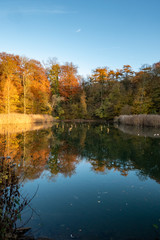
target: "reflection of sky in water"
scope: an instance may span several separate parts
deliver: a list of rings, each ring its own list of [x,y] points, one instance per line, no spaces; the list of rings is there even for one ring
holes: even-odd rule
[[[24,185],[21,190],[24,195],[27,194],[32,197],[39,186],[38,192],[31,202],[31,206],[35,211],[27,226],[32,227],[32,233],[36,236],[44,236],[59,240],[62,239],[123,239],[153,239],[156,235],[153,224],[160,225],[160,188],[159,184],[160,180],[160,157],[159,139],[155,139],[143,137],[133,136],[114,128],[107,130],[108,126],[83,124],[73,126],[71,132],[69,132],[70,124],[66,125],[53,126],[52,131],[46,130],[25,133],[7,137],[9,144],[3,145],[3,150],[9,151],[13,158],[17,156],[17,171],[24,179]],[[30,217],[31,211],[26,211],[22,216],[23,223]],[[16,155],[16,148],[18,153],[20,155]]]
[[[160,190],[159,185],[153,180],[140,181],[136,175],[136,171],[131,171],[127,177],[120,175],[120,173],[113,170],[108,171],[107,174],[102,174],[91,171],[91,165],[84,160],[77,165],[76,174],[66,178],[62,175],[59,175],[55,181],[49,180],[50,173],[46,170],[39,179],[26,183],[23,190],[24,192],[28,192],[32,191],[32,196],[36,190],[38,184],[39,186],[39,190],[37,195],[32,202],[32,207],[40,214],[40,218],[34,214],[34,217],[27,226],[32,226],[36,231],[40,225],[40,229],[36,234],[51,237],[69,239],[73,236],[76,238],[85,239],[99,239],[95,236],[105,239],[109,237],[112,237],[116,239],[124,239],[128,237],[142,237],[149,240],[154,234],[152,224],[157,223],[160,216],[159,204],[160,194]]]

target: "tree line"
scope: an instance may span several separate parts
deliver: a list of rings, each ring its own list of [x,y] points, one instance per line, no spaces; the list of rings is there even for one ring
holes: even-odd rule
[[[112,70],[107,67],[99,67],[93,70],[91,75],[84,79],[78,74],[77,67],[72,63],[59,64],[55,59],[50,60],[43,66],[39,61],[16,55],[10,54],[2,52],[4,53],[0,53],[0,113],[6,113],[43,114],[51,114],[56,117],[62,119],[104,119],[109,120],[122,114],[160,114],[160,62],[151,65],[143,65],[138,72],[134,72],[130,65],[124,65],[122,69],[116,70]]]

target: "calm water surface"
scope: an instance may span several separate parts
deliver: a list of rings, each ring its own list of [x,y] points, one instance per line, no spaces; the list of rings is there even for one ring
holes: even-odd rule
[[[17,225],[20,226],[31,227],[29,234],[35,237],[47,237],[56,240],[80,239],[85,240],[112,239],[160,239],[160,138],[156,137],[150,137],[128,133],[107,125],[82,123],[84,124],[57,123],[52,128],[20,133],[8,133],[0,135],[0,156],[11,157],[1,163],[1,173],[8,162],[14,160],[13,167],[17,180],[19,202],[23,202],[23,198],[31,199],[29,206],[26,206],[18,218]],[[8,186],[12,184],[10,178],[4,180],[1,174],[0,183],[3,190],[3,184],[7,181]],[[4,208],[3,203],[0,208]]]

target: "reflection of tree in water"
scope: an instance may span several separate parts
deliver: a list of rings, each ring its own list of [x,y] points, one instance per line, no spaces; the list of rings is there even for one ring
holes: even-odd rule
[[[8,132],[6,135],[0,135],[0,201],[0,239],[4,240],[7,239],[19,239],[19,236],[24,234],[27,229],[25,227],[28,222],[32,216],[33,213],[37,214],[35,210],[31,208],[30,201],[33,200],[29,198],[28,195],[22,194],[22,189],[23,181],[27,181],[29,179],[34,179],[39,178],[41,174],[46,167],[47,170],[47,164],[50,154],[50,146],[51,140],[54,141],[51,130],[42,130],[38,131],[26,132],[19,134],[14,133],[12,134]],[[21,217],[26,220],[26,222],[21,221]],[[16,229],[16,223],[20,228]],[[24,238],[27,239],[35,239],[33,238]],[[27,210],[23,211],[24,207]]]
[[[160,181],[160,156],[159,139],[148,138],[136,136],[129,135],[123,133],[117,129],[111,127],[109,132],[108,129],[108,125],[92,124],[85,123],[87,124],[69,124],[63,125],[63,130],[61,124],[58,128],[52,127],[53,131],[59,141],[63,142],[63,147],[59,148],[57,146],[57,153],[56,160],[63,153],[64,145],[66,145],[66,149],[69,147],[74,156],[73,149],[81,158],[84,157],[92,164],[93,168],[96,172],[104,172],[108,169],[109,170],[119,171],[123,176],[127,176],[128,172],[132,170],[138,170],[137,175],[142,178],[150,177],[154,179],[158,182]],[[55,163],[54,170],[58,165],[58,163]],[[59,170],[57,167],[57,173]],[[62,164],[64,164],[62,160]]]
[[[51,172],[51,178],[60,173],[66,176],[70,176],[75,173],[77,163],[84,157],[89,162],[90,162],[94,171],[104,173],[109,170],[119,171],[121,175],[126,176],[130,170],[138,170],[137,175],[143,179],[149,176],[159,182],[160,180],[160,164],[159,160],[160,156],[159,139],[155,139],[129,135],[121,132],[117,129],[111,127],[110,130],[108,125],[83,123],[84,124],[66,123],[68,124],[58,123],[52,129],[28,132],[21,134],[16,134],[0,135],[0,152],[1,156],[11,156],[14,160],[18,167],[17,170],[20,176],[23,176],[24,179],[35,179],[40,177],[45,168]]]
[[[17,133],[10,134],[8,131],[7,134],[1,135],[0,136],[0,156],[4,156],[5,157],[10,156],[14,159],[19,159],[21,158],[22,150],[20,146],[21,142],[21,135],[19,134],[15,134]]]
[[[40,176],[46,166],[50,151],[50,146],[49,141],[51,137],[51,131],[47,130],[40,130],[42,131],[25,132],[21,134],[10,134],[9,132],[5,135],[0,135],[0,156],[4,156],[5,157],[10,156],[18,166],[17,171],[18,171],[21,176],[22,174],[24,179],[34,179]]]
[[[34,131],[21,134],[16,134],[0,135],[0,155],[6,157],[0,159],[0,233],[0,239],[7,239],[8,235],[5,234],[14,234],[14,230],[18,218],[21,218],[22,211],[26,204],[25,200],[21,196],[19,190],[20,185],[19,181],[22,179],[33,179],[38,178],[45,169],[49,170],[52,178],[60,173],[67,177],[75,173],[76,167],[80,160],[84,158],[91,164],[93,171],[98,172],[105,173],[109,170],[119,171],[121,175],[126,176],[129,171],[136,170],[138,176],[143,180],[148,177],[150,177],[160,183],[160,156],[159,139],[155,139],[129,135],[121,132],[117,129],[111,127],[110,130],[108,125],[92,124],[62,124],[60,123],[52,128],[52,132],[49,130]],[[7,160],[7,155],[14,159],[14,163],[10,161],[10,157]]]
[[[52,146],[51,155],[48,162],[48,167],[52,174],[55,175],[59,174],[60,173],[64,175],[65,177],[70,176],[75,173],[76,164],[79,162],[78,157],[78,153],[77,155],[76,149],[64,142],[63,141],[63,145],[55,146],[57,147]]]
[[[55,138],[52,133],[50,128],[49,130],[44,130],[28,132],[25,132],[21,134],[10,134],[9,132],[5,135],[0,135],[0,152],[1,156],[9,156],[14,159],[14,163],[16,163],[18,167],[17,170],[20,176],[23,176],[23,180],[39,178],[43,171],[47,168],[51,173],[53,177],[59,173],[63,174],[65,176],[71,176],[75,171],[76,165],[79,161],[77,156],[78,156],[77,148],[73,146],[73,143],[68,143],[64,141],[59,140],[58,136]],[[57,131],[63,132],[63,127],[59,129],[57,124],[56,127]]]

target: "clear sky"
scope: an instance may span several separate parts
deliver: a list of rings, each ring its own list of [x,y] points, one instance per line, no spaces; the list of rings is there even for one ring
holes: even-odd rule
[[[121,68],[125,64],[130,64],[135,71],[144,63],[152,64],[160,60],[160,0],[0,0],[0,52],[4,51],[8,53],[12,53],[22,55],[42,61],[46,61],[50,57],[56,57],[61,64],[72,61],[78,68],[79,73],[85,76],[90,73],[94,68],[99,67],[107,66],[112,69]]]

